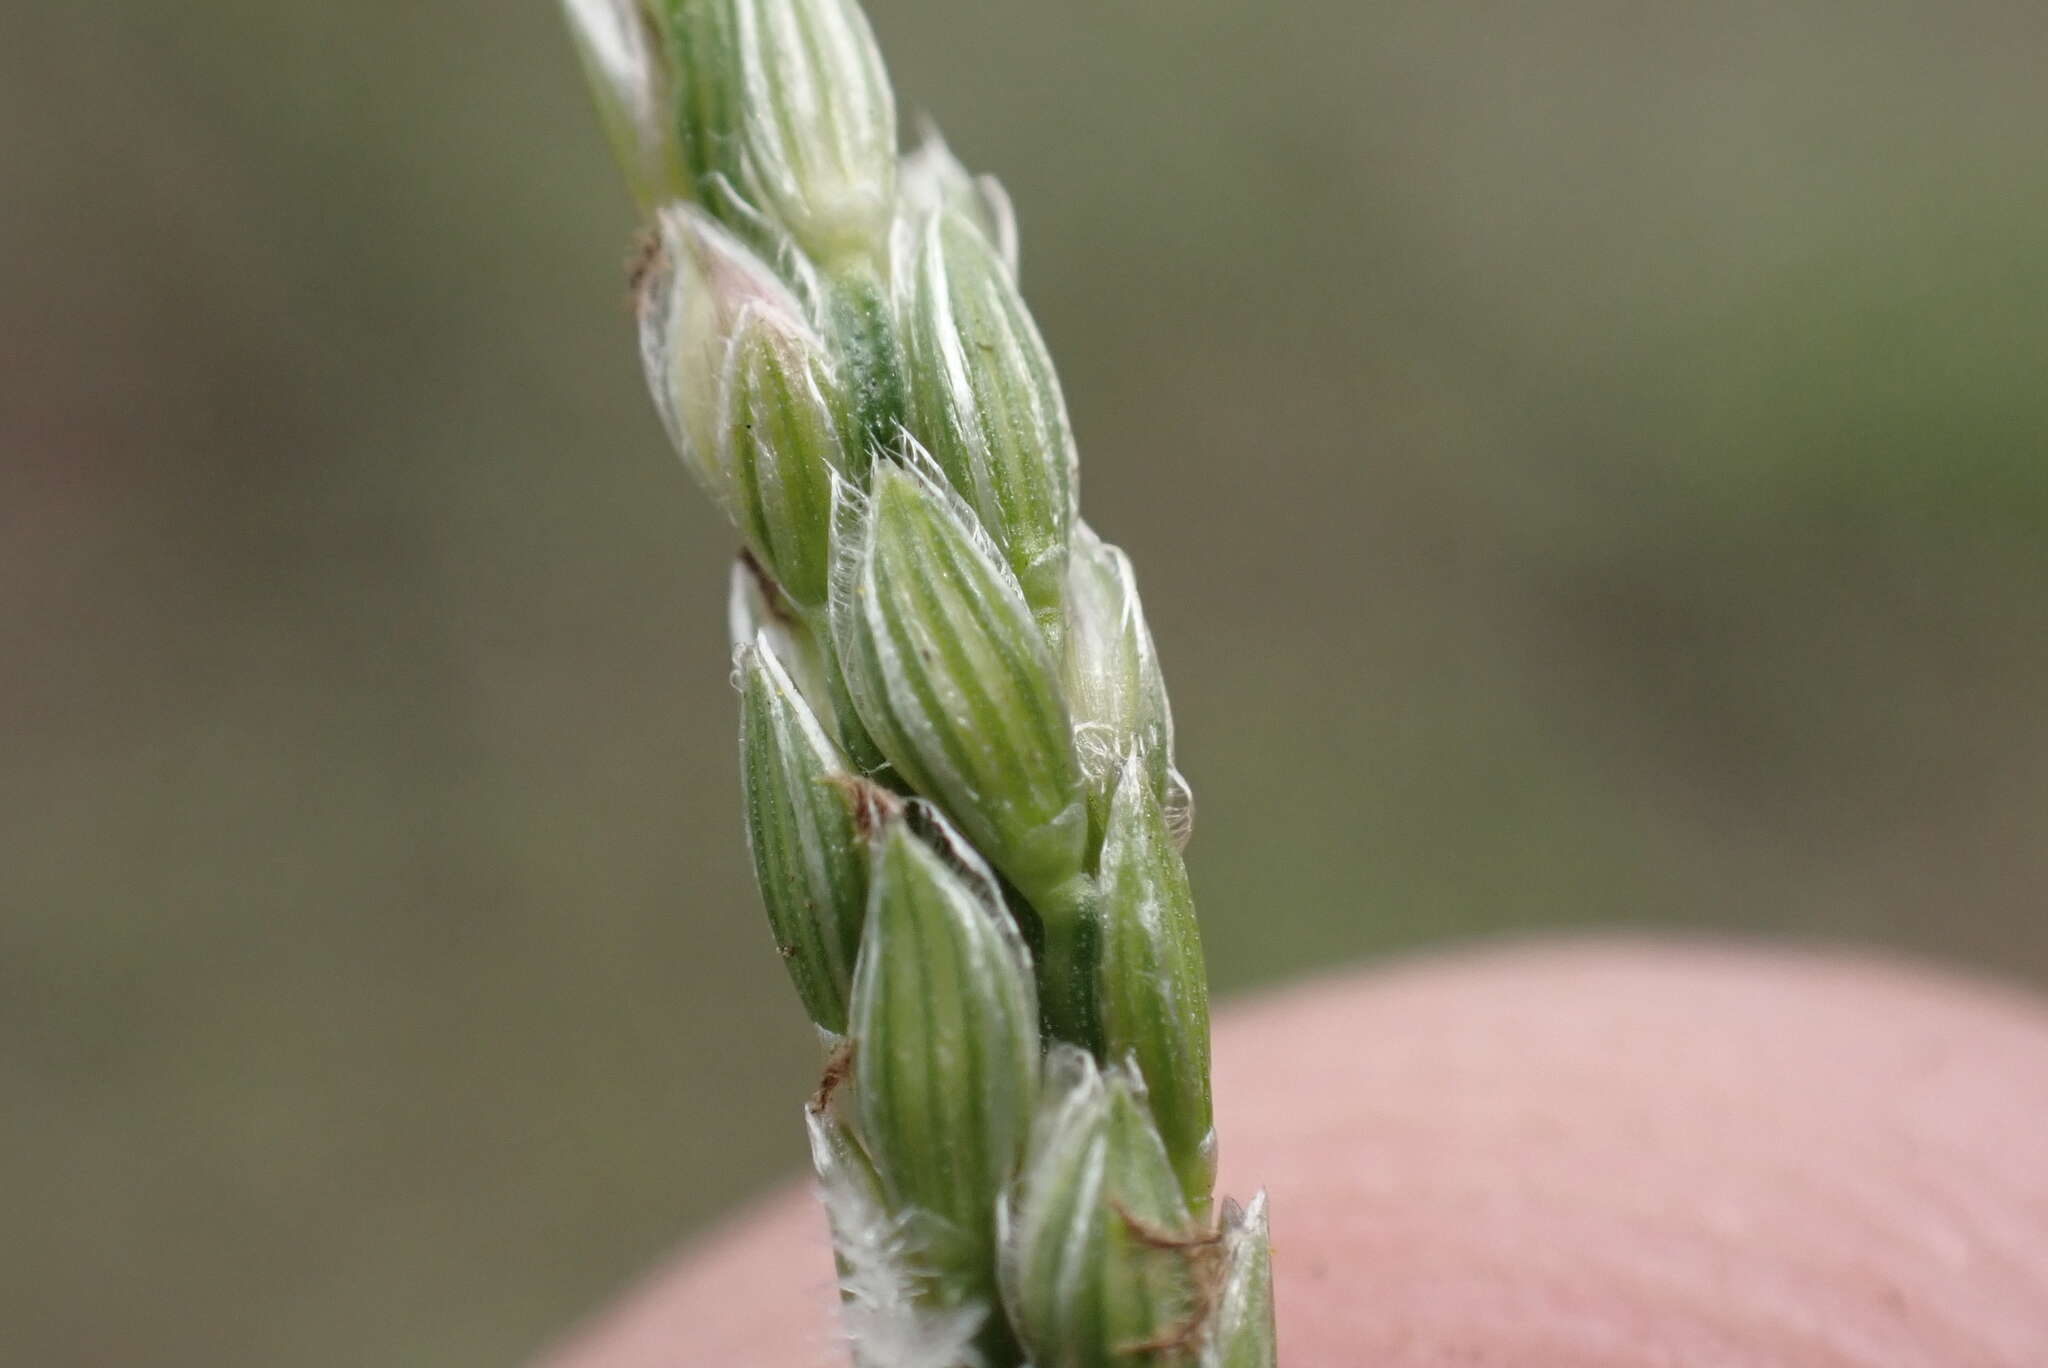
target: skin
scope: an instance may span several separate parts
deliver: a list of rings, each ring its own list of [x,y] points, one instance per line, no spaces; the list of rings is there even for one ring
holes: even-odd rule
[[[1218,1019],[1215,1062],[1224,1192],[1270,1188],[1283,1361],[1292,1367],[1462,1365],[2023,1368],[2048,1364],[2048,1005],[2027,995],[1867,955],[1699,945],[1588,943],[1486,949],[1327,979],[1240,1005]],[[800,1187],[758,1204],[592,1323],[548,1360],[555,1368],[841,1368],[822,1218]]]

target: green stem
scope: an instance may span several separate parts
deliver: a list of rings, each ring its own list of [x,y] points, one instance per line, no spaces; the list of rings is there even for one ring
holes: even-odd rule
[[[1099,1058],[1104,1048],[1097,984],[1100,931],[1094,886],[1085,876],[1078,876],[1067,883],[1030,899],[1041,916],[1045,944],[1038,964],[1040,1015],[1049,1036],[1080,1046]]]
[[[863,481],[872,452],[891,449],[907,416],[907,386],[895,322],[884,284],[873,275],[864,272],[835,279],[827,303],[828,322],[847,365],[847,384],[856,431],[848,445],[856,479]]]

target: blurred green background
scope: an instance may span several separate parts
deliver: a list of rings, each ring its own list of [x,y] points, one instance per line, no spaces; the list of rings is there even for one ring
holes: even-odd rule
[[[7,1188],[0,1336],[17,1364],[495,1364],[527,1355],[687,1234],[793,1168],[814,1051],[756,914],[741,847],[721,612],[729,539],[667,452],[638,385],[621,274],[631,220],[549,3],[15,4],[0,21],[0,310],[6,761],[0,793],[0,1166]],[[1025,286],[1060,362],[1085,453],[1086,511],[1140,566],[1201,805],[1192,859],[1223,990],[1447,937],[1560,926],[1700,927],[1856,937],[2048,979],[2048,385],[2048,109],[2038,3],[1602,3],[872,0],[906,110],[930,110],[968,161],[1001,172],[1022,211]]]

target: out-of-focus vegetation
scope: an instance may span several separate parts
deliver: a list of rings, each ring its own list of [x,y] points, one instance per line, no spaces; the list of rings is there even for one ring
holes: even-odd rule
[[[812,1054],[746,884],[721,621],[728,538],[665,451],[632,362],[620,268],[630,219],[549,4],[20,4],[0,20],[0,382],[7,761],[0,793],[0,1156],[9,1195],[0,1324],[12,1363],[501,1364],[531,1349],[673,1242],[795,1164]],[[2048,978],[2048,255],[2037,3],[1436,4],[872,1],[891,67],[973,163],[1004,175],[1026,222],[1024,280],[1069,385],[1095,523],[1138,562],[1201,805],[1192,860],[1222,989],[1450,936],[1594,924],[1851,935]]]

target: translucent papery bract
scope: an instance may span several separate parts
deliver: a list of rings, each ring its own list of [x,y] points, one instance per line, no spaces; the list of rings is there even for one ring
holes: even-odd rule
[[[1210,1046],[1206,975],[1192,898],[1182,861],[1145,772],[1135,758],[1127,763],[1111,807],[1098,875],[1100,937],[1098,1004],[1106,1056],[1131,1059],[1144,1079],[1160,1134],[1192,1210],[1204,1211],[1214,1176],[1215,1148],[1209,1078]]]
[[[1270,1247],[1266,1195],[1261,1191],[1244,1211],[1227,1210],[1223,1224],[1221,1285],[1215,1294],[1199,1362],[1201,1368],[1274,1368],[1277,1358]]]
[[[996,1198],[1014,1175],[1038,1086],[1039,1041],[1036,1004],[1027,954],[1004,909],[986,901],[981,888],[953,868],[965,843],[942,857],[898,814],[886,818],[874,845],[866,932],[854,985],[851,1035],[860,1129],[896,1210],[910,1222],[941,1303],[987,1300],[993,1289],[993,1234]]]
[[[1076,493],[1076,459],[1066,409],[1048,354],[1010,273],[978,228],[962,215],[947,210],[927,218],[906,288],[905,327],[911,405],[916,428],[951,485],[967,501],[1002,552],[1048,639],[1056,643],[1063,621],[1064,582]]]
[[[947,209],[962,214],[981,230],[1015,280],[1018,270],[1018,236],[1014,210],[1009,196],[994,176],[970,172],[955,156],[935,127],[926,125],[916,147],[900,157],[898,171],[899,212],[892,242],[900,273],[907,271],[918,245],[918,238],[931,215]]]
[[[869,496],[842,519],[831,607],[832,634],[852,703],[883,755],[917,790],[937,802],[985,856],[1042,909],[1071,899],[1085,859],[1085,808],[1069,722],[1046,647],[1016,584],[953,495],[928,475],[892,461],[878,464]]]
[[[641,0],[563,0],[563,6],[608,136],[636,201],[646,210],[682,190],[684,175],[667,60],[654,18]]]
[[[1173,743],[1172,717],[1154,645],[1139,599],[1130,562],[1120,549],[1102,542],[1085,523],[1076,527],[1068,571],[1068,622],[1062,665],[1064,689],[1073,720],[1077,755],[1089,783],[1091,808],[1099,828],[1127,757],[1136,753],[1156,794],[1163,798],[1169,790]]]
[[[1115,1368],[1135,1362],[1191,1362],[1198,1293],[1198,1266],[1207,1239],[1189,1212],[1146,1108],[1141,1085],[1121,1068],[1102,1073],[1085,1052],[1057,1045],[1048,1057],[1045,1095],[1017,1187],[1005,1207],[1002,1266],[1004,1298],[1036,1368]]]
[[[833,717],[822,646],[810,624],[798,616],[790,602],[748,554],[736,558],[730,578],[727,609],[729,638],[735,655],[764,636],[779,662],[821,723]]]
[[[855,1137],[826,1109],[812,1105],[805,1112],[814,1165],[832,1233],[842,1304],[842,1319],[856,1368],[979,1368],[983,1361],[973,1344],[991,1309],[987,1301],[969,1301],[956,1306],[934,1305],[915,1244],[904,1223],[891,1213],[878,1176]]]
[[[720,429],[727,353],[741,318],[751,313],[793,331],[803,327],[799,302],[764,262],[696,205],[673,203],[659,211],[653,252],[635,284],[642,365],[658,412],[684,463],[730,517],[735,497]]]
[[[779,218],[799,244],[829,270],[844,264],[881,266],[894,199],[896,125],[893,93],[866,18],[853,0],[733,0],[742,98],[739,111],[744,176],[769,212]]]

